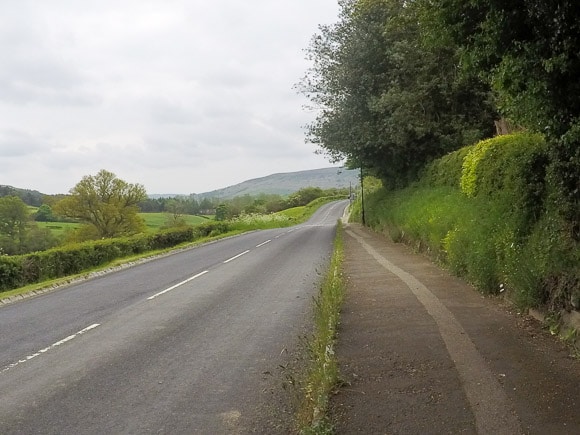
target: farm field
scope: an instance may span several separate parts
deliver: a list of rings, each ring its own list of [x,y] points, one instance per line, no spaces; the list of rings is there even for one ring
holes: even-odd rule
[[[144,219],[147,226],[148,230],[153,232],[157,230],[164,225],[171,216],[171,214],[167,213],[138,213]],[[198,225],[205,222],[207,222],[211,219],[205,217],[190,215],[182,215],[181,218],[184,219],[187,224],[192,225]]]
[[[167,213],[138,213],[145,221],[148,231],[154,232],[160,229],[167,221],[171,215]],[[78,223],[62,222],[36,222],[40,228],[48,228],[55,236],[60,237],[68,230],[73,230],[79,228],[82,224]],[[190,225],[197,225],[209,221],[210,217],[205,217],[189,215],[182,215],[182,218]],[[36,211],[33,207],[32,212]]]
[[[82,225],[80,223],[68,222],[36,222],[39,228],[45,228],[50,230],[55,236],[59,237],[63,235],[68,230],[73,230],[78,228]]]

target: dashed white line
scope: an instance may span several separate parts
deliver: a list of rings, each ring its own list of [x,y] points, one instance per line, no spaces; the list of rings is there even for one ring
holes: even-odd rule
[[[152,300],[158,297],[175,289],[209,272],[210,271],[206,270],[191,277],[166,289],[151,296],[146,299],[148,300]]]
[[[250,250],[247,250],[233,257],[228,259],[223,262],[225,264],[230,262],[250,252]]]
[[[271,242],[273,240],[269,239],[271,240],[268,240],[264,242],[257,245],[256,248],[262,247],[263,246]]]
[[[54,343],[46,348],[42,349],[37,352],[15,362],[3,368],[0,373],[5,372],[17,366],[41,355],[76,338],[81,335],[101,325],[99,324],[93,324],[81,330],[76,333]]]

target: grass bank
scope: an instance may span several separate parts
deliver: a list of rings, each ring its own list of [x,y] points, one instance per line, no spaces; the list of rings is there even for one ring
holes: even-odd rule
[[[322,197],[314,200],[305,206],[300,206],[287,209],[276,213],[268,214],[243,214],[238,217],[228,221],[231,228],[238,231],[249,231],[263,229],[268,229],[286,227],[302,223],[308,220],[312,215],[316,211],[323,205],[335,201],[345,199],[341,196],[339,197]]]
[[[393,240],[407,243],[419,251],[428,253],[436,261],[457,275],[464,277],[485,294],[503,294],[522,309],[539,308],[548,312],[560,313],[580,310],[580,246],[574,221],[567,219],[560,209],[556,187],[551,184],[548,148],[541,137],[524,133],[494,138],[460,150],[433,162],[417,183],[402,190],[386,190],[377,180],[365,179],[365,215],[367,224],[377,231],[390,235]],[[360,204],[355,209],[360,217]]]
[[[147,227],[148,231],[153,232],[157,231],[166,226],[168,222],[170,222],[173,216],[169,213],[139,213],[139,216],[143,218]],[[184,214],[179,216],[179,219],[183,220],[185,224],[193,226],[209,222],[209,218],[204,217],[195,215],[190,215]]]

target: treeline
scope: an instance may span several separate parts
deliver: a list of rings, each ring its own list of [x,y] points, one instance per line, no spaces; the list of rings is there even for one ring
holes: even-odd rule
[[[569,224],[570,237],[580,241],[580,69],[580,10],[575,1],[513,0],[341,0],[339,22],[321,28],[307,50],[312,66],[298,86],[319,110],[316,118],[307,128],[307,139],[320,147],[321,151],[336,159],[346,158],[352,167],[361,167],[368,173],[379,177],[387,187],[402,187],[417,179],[427,164],[448,153],[511,128],[545,135],[547,146],[546,182],[552,187],[552,200]]]
[[[236,217],[242,214],[266,214],[278,212],[293,207],[303,206],[320,197],[335,196],[348,196],[348,189],[323,189],[316,187],[305,187],[287,196],[273,194],[243,195],[228,199],[224,199],[213,197],[204,197],[198,201],[197,196],[193,194],[188,196],[179,196],[164,198],[148,198],[137,204],[142,212],[160,212],[197,215],[217,215],[217,221]]]
[[[13,196],[20,198],[25,204],[32,206],[38,207],[44,203],[45,195],[37,191],[17,188],[10,186],[4,185],[0,185],[0,197]]]

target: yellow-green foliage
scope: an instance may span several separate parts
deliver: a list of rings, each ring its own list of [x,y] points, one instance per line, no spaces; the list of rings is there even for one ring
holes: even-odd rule
[[[543,136],[537,134],[521,133],[506,135],[496,137],[482,141],[473,146],[465,156],[462,163],[462,172],[460,182],[461,191],[472,198],[481,192],[489,195],[501,189],[509,187],[510,182],[527,175],[529,170],[538,169],[529,167],[536,163],[534,159],[539,156],[543,157],[544,167],[539,175],[543,178],[545,174],[545,164],[547,163],[546,146]]]
[[[495,293],[504,289],[523,307],[545,305],[555,309],[573,309],[571,301],[579,300],[580,265],[580,246],[571,234],[569,222],[559,213],[551,195],[555,188],[551,185],[548,170],[550,163],[548,147],[541,135],[521,133],[491,139],[452,153],[432,163],[426,170],[420,182],[403,190],[391,191],[384,189],[368,193],[365,198],[367,222],[376,229],[390,234],[395,240],[407,242],[418,249],[427,251],[454,272],[465,277],[482,291]],[[461,181],[454,184],[450,180],[456,179],[460,168],[462,173]]]
[[[494,139],[489,139],[480,142],[474,146],[464,158],[462,165],[462,173],[460,181],[461,190],[467,195],[471,197],[475,196],[477,185],[477,168],[480,161],[490,149],[492,149],[500,144]]]
[[[473,149],[474,145],[470,146],[467,146],[446,155],[436,160],[428,165],[425,170],[422,177],[422,181],[432,186],[449,186],[457,188],[460,184],[463,169],[462,167],[465,156]]]

